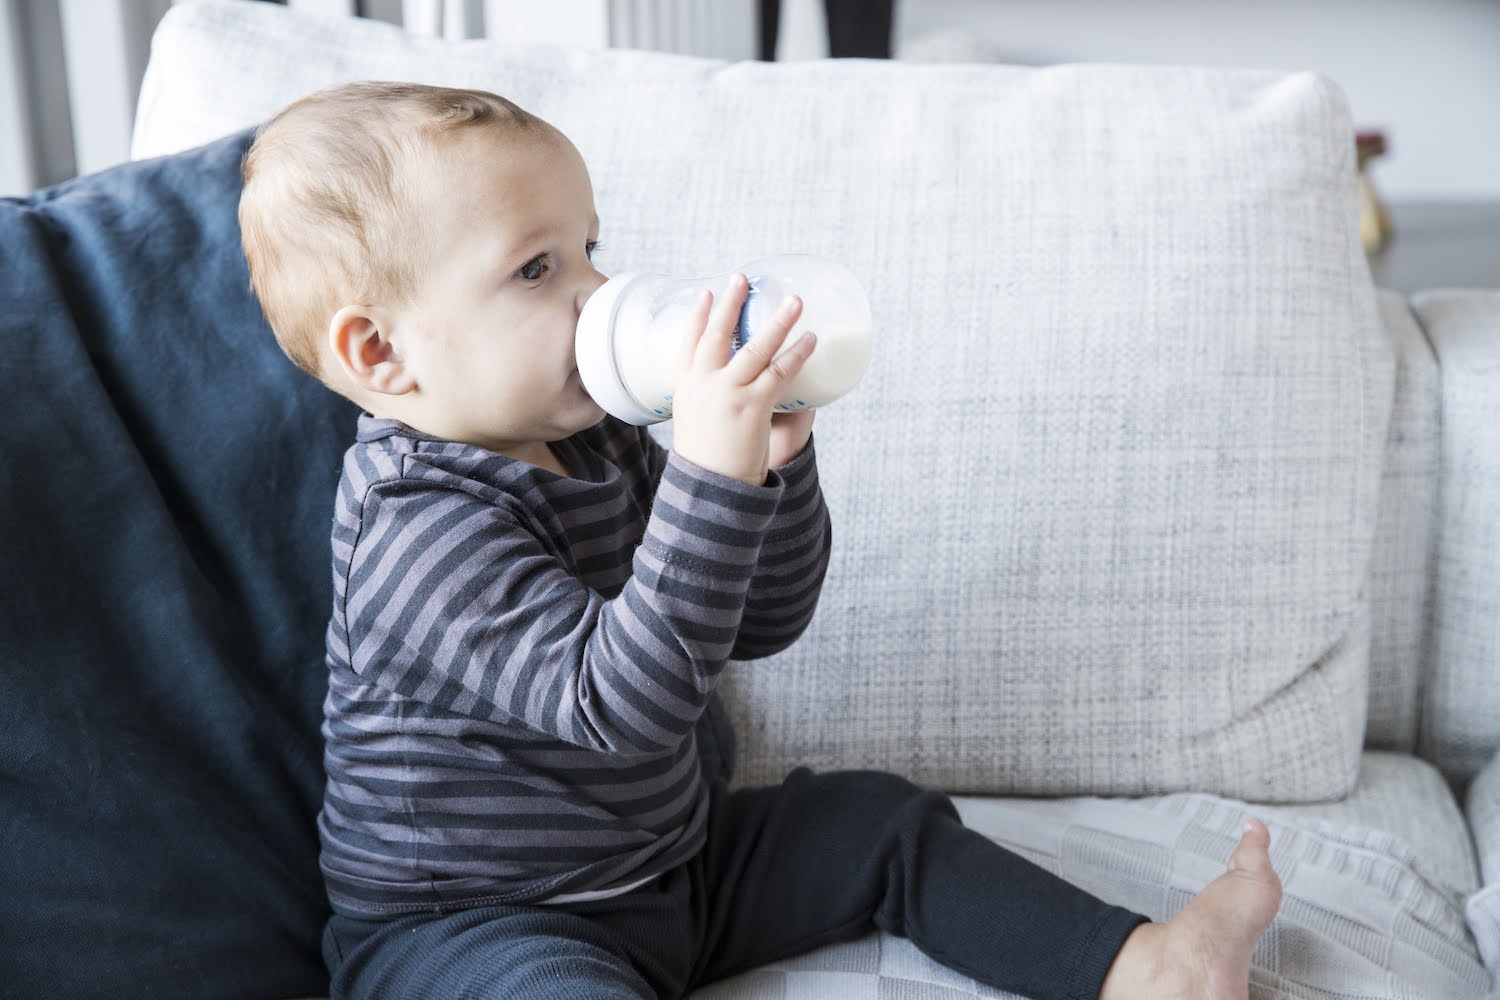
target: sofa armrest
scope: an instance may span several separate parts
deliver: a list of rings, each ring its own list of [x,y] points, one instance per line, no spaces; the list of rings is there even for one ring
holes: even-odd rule
[[[1459,786],[1473,778],[1500,747],[1500,577],[1500,291],[1441,290],[1414,295],[1413,309],[1428,335],[1438,361],[1442,393],[1438,502],[1433,543],[1433,584],[1430,626],[1426,647],[1421,752]]]
[[[1466,812],[1481,865],[1482,885],[1500,888],[1500,753],[1498,753],[1471,783],[1466,800]]]
[[[1500,976],[1500,753],[1496,753],[1469,787],[1466,804],[1466,812],[1481,865],[1483,888],[1468,899],[1466,909],[1466,918],[1487,968]]]

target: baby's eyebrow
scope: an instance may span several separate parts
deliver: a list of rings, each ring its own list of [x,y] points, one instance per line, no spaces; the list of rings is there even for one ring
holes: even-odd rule
[[[526,247],[549,238],[554,238],[561,232],[563,227],[547,222],[524,234],[522,238],[516,243],[517,247]],[[597,231],[600,226],[600,220],[596,212],[590,227],[590,231]]]

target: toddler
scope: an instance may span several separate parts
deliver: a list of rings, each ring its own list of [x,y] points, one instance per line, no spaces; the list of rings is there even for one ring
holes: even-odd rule
[[[682,337],[673,450],[603,413],[581,385],[572,347],[579,310],[604,279],[590,260],[600,239],[589,176],[576,148],[555,128],[492,93],[365,82],[320,92],[293,104],[261,129],[245,160],[240,217],[253,286],[282,347],[296,364],[363,408],[338,488],[332,533],[334,601],[327,637],[326,792],[319,822],[324,880],[333,911],[323,942],[335,997],[676,998],[707,982],[879,927],[909,938],[931,957],[986,983],[1036,997],[1246,997],[1251,950],[1281,899],[1263,824],[1250,822],[1225,874],[1164,925],[1096,899],[963,826],[947,798],[885,773],[792,773],[780,787],[728,790],[732,741],[713,691],[728,660],[764,657],[790,645],[810,623],[827,563],[831,529],[818,482],[811,414],[772,414],[779,390],[817,347],[812,333],[785,344],[802,304],[789,298],[768,330],[735,353],[730,343],[747,282],[737,275],[717,297],[705,291]]]

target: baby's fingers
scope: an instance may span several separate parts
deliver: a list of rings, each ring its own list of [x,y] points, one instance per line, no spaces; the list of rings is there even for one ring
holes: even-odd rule
[[[756,378],[753,384],[756,389],[763,391],[771,398],[777,396],[784,385],[798,375],[816,346],[817,338],[813,331],[806,331],[786,350],[776,354]]]
[[[724,293],[717,299],[708,318],[706,327],[698,336],[693,357],[697,366],[704,370],[717,370],[724,367],[730,360],[734,332],[738,325],[739,315],[749,285],[743,275],[736,274],[731,276]]]
[[[691,317],[682,332],[678,360],[678,372],[684,372],[691,366],[701,340],[705,331],[711,307],[714,297],[709,289],[703,289],[693,300]]]
[[[788,296],[779,306],[768,322],[740,347],[729,366],[732,375],[737,382],[748,384],[756,380],[772,363],[801,313],[802,301],[796,296]]]

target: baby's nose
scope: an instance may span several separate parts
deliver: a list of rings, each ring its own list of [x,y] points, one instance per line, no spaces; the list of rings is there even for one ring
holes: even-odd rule
[[[576,312],[580,314],[587,300],[607,281],[607,277],[594,268],[590,274],[586,276],[579,290],[579,294],[575,306]]]

